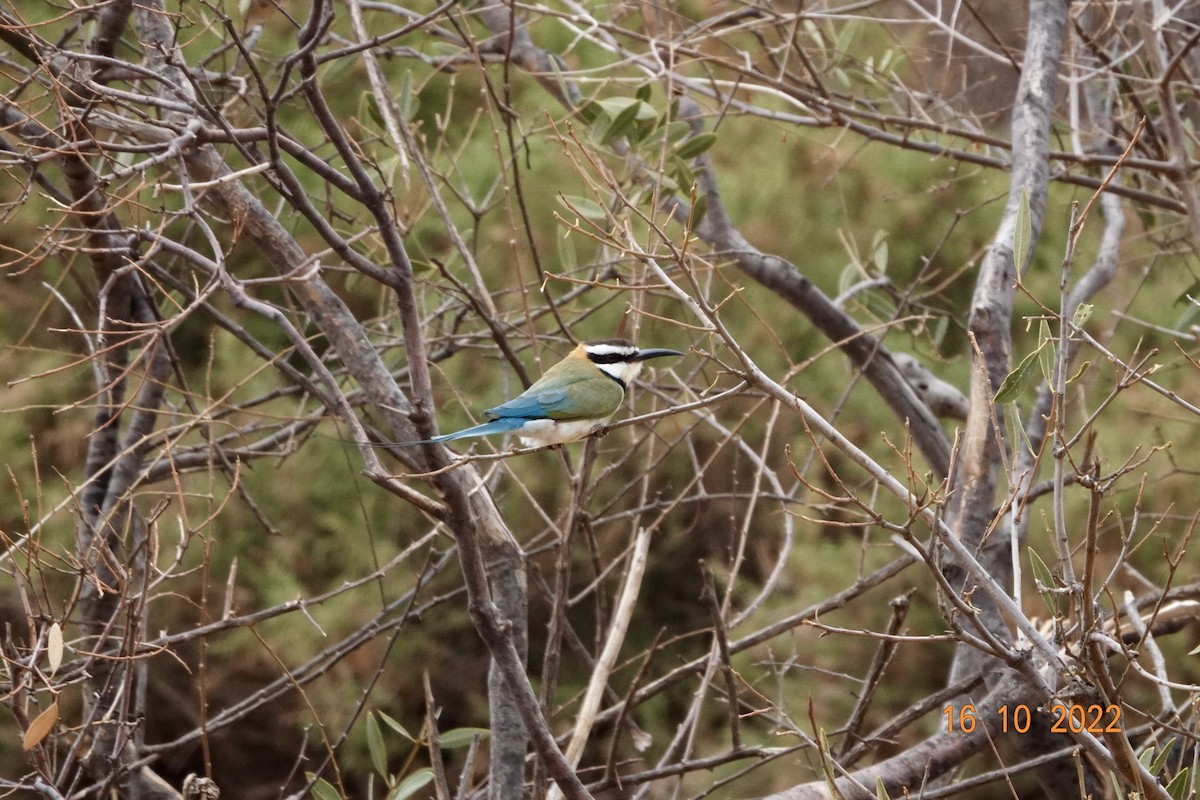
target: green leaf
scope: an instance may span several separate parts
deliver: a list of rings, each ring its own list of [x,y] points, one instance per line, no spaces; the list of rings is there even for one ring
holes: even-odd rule
[[[836,798],[842,798],[841,794],[837,789],[834,765],[829,755],[829,750],[828,741],[824,728],[817,729],[818,747],[818,752],[825,780],[830,796]]]
[[[596,101],[591,101],[586,103],[578,109],[578,114],[583,120],[589,124],[595,124],[596,120],[602,115],[602,108]]]
[[[834,58],[839,62],[852,51],[861,34],[864,27],[860,20],[855,19],[840,27],[834,47],[835,51]]]
[[[1056,342],[1045,320],[1041,320],[1039,328],[1039,335],[1038,356],[1039,364],[1044,380],[1048,383],[1052,382],[1055,370]]]
[[[387,796],[387,800],[404,800],[410,797],[433,780],[432,768],[424,767],[413,772],[395,786]]]
[[[1069,377],[1067,383],[1069,384],[1075,381],[1090,369],[1092,363],[1089,359],[1080,364],[1075,373]]]
[[[583,197],[559,194],[559,201],[570,210],[590,220],[603,222],[607,217],[606,213],[600,205],[593,201]]]
[[[1031,212],[1029,204],[1028,190],[1023,186],[1021,190],[1017,212],[1013,248],[1016,271],[1018,275],[1023,273],[1028,262],[1031,238]]]
[[[416,742],[416,740],[407,730],[402,724],[384,712],[378,710],[377,714],[388,726],[411,742]]]
[[[613,118],[611,123],[600,141],[600,145],[607,145],[625,135],[627,131],[631,130],[637,118],[640,105],[640,101],[634,100],[632,104],[628,106]]]
[[[386,748],[378,721],[373,714],[367,714],[366,728],[368,748],[372,763],[377,773],[386,778],[388,774],[387,765],[387,755]]]
[[[1174,800],[1184,800],[1190,794],[1189,768],[1184,767],[1170,782],[1166,788],[1167,794]]]
[[[950,329],[950,319],[948,315],[940,315],[936,319],[931,329],[932,341],[936,350],[940,351],[943,344]]]
[[[591,141],[597,145],[601,145],[605,140],[612,123],[612,118],[603,112],[599,112],[592,123]]]
[[[342,796],[333,785],[321,778],[316,778],[314,773],[309,772],[305,774],[309,781],[313,783],[311,793],[315,800],[342,800]]]
[[[1163,748],[1156,758],[1154,758],[1148,769],[1150,774],[1156,776],[1161,774],[1166,761],[1170,754],[1176,742],[1176,739],[1166,739],[1163,744]]]
[[[1145,768],[1149,771],[1149,767],[1153,760],[1156,752],[1155,748],[1151,746],[1146,749],[1138,758],[1139,762]]]
[[[1039,351],[1035,350],[1027,355],[1014,370],[1006,376],[994,398],[994,403],[1001,404],[1011,402],[1021,395],[1030,382],[1032,375],[1032,369],[1037,360]]]
[[[1085,303],[1081,303],[1076,309],[1073,315],[1072,322],[1075,327],[1082,327],[1090,317],[1094,308],[1093,304]]]
[[[402,76],[400,87],[396,103],[398,112],[402,119],[411,121],[420,107],[420,99],[413,91],[412,70],[406,70]]]
[[[890,799],[886,791],[885,785],[881,777],[877,776],[876,783],[876,794],[877,800],[890,800]]]
[[[889,259],[889,245],[885,234],[877,234],[875,244],[872,260],[877,271],[882,275],[886,275]]]
[[[673,144],[676,142],[684,140],[691,132],[691,126],[686,122],[676,120],[671,122],[666,126],[665,133],[665,139],[668,144]]]
[[[653,107],[635,97],[636,98],[613,98],[597,101],[601,108],[608,114],[614,118],[629,113],[630,109],[634,109],[634,118],[639,122],[649,122],[657,119],[657,115]]]
[[[676,150],[676,155],[682,159],[689,160],[699,156],[711,148],[715,143],[717,139],[717,134],[710,132],[702,132],[691,137],[684,141]]]
[[[645,83],[639,86],[635,92],[635,96],[638,100],[646,102],[650,100],[652,89],[651,83]]]
[[[1114,789],[1113,797],[1123,797],[1123,786],[1121,781],[1114,772],[1109,771],[1108,776],[1111,784]]]
[[[658,118],[652,106],[635,97],[633,98],[608,98],[594,103],[598,110],[598,114],[593,123],[592,140],[601,145],[607,145],[622,136],[628,135],[632,138],[640,138],[642,131],[635,130],[634,123],[652,123]]]
[[[705,195],[697,193],[696,201],[692,207],[689,222],[689,228],[694,229],[701,223],[707,211],[707,205]]]
[[[695,175],[691,168],[685,160],[677,157],[671,159],[670,166],[671,174],[674,178],[680,191],[688,193],[695,180]]]
[[[1052,573],[1049,568],[1033,548],[1028,548],[1029,556],[1033,573],[1038,586],[1038,590],[1047,606],[1057,619],[1060,615],[1058,594],[1053,591],[1056,587],[1056,582]]]
[[[366,111],[371,120],[382,129],[385,127],[384,119],[375,96],[370,93],[366,93],[365,98]]]
[[[557,251],[560,268],[565,271],[572,271],[577,266],[578,262],[576,249],[574,241],[569,234],[558,237],[557,244]]]
[[[491,735],[487,729],[474,727],[462,727],[449,730],[439,735],[439,745],[444,749],[453,749],[467,746],[477,737],[484,739]]]
[[[601,111],[612,119],[619,117],[622,113],[627,113],[631,108],[635,109],[640,102],[637,98],[618,97],[616,98],[609,98],[596,101],[596,105]]]

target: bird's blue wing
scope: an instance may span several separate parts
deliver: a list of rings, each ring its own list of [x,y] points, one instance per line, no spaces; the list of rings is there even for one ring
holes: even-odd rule
[[[545,379],[536,383],[519,396],[485,412],[491,419],[510,418],[569,420],[607,417],[612,414],[622,401],[624,393],[619,383],[608,379],[591,380],[583,376],[572,379],[565,379],[560,375],[554,377],[554,387],[545,386]]]
[[[569,404],[569,395],[565,389],[559,388],[534,391],[539,387],[535,385],[522,394],[496,407],[486,410],[486,414],[492,418],[512,418],[537,419],[554,417],[563,412]]]

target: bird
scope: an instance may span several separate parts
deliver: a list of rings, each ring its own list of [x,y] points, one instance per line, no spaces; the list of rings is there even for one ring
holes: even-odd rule
[[[639,373],[645,361],[666,356],[684,356],[682,352],[663,348],[640,349],[627,339],[618,338],[581,343],[520,395],[484,412],[488,421],[462,430],[411,443],[416,444],[438,443],[499,433],[517,433],[524,447],[540,447],[567,443],[587,437],[603,426],[620,407],[629,384]]]

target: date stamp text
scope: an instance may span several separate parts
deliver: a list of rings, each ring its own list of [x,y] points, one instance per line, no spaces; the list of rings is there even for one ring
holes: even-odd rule
[[[1035,714],[1047,714],[1051,719],[1051,731],[1057,733],[1076,733],[1087,732],[1092,734],[1121,733],[1121,708],[1116,705],[1103,706],[1098,704],[1089,705],[1056,703],[1048,708],[1020,704],[999,706],[995,713],[1001,732],[1025,733],[1029,731]],[[948,705],[943,709],[947,732],[972,733],[982,718],[974,705],[965,704],[960,706]]]

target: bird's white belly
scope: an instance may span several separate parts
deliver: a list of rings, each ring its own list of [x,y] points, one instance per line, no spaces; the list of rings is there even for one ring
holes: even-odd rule
[[[601,419],[571,420],[553,420],[545,419],[531,420],[516,431],[520,438],[523,447],[539,447],[570,442],[586,437],[604,424],[608,418]]]

